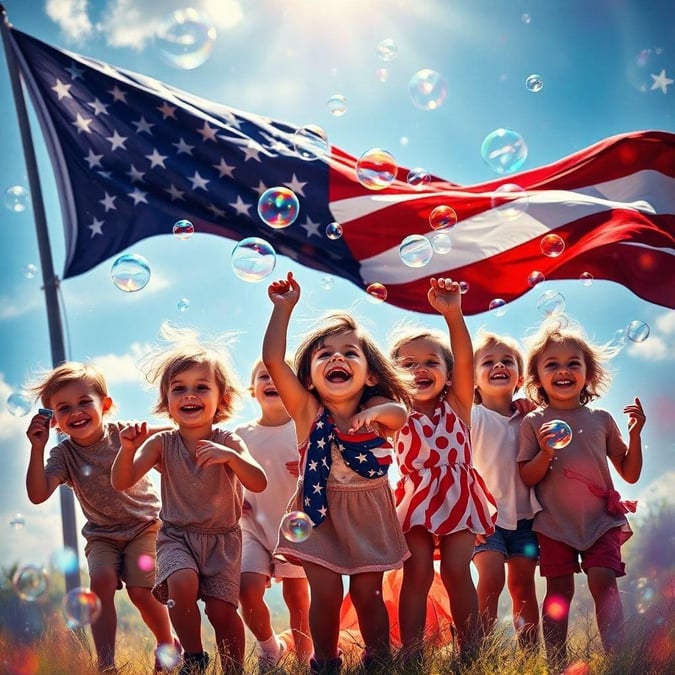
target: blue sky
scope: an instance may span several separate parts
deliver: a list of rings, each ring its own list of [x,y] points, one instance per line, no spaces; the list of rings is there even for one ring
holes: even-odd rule
[[[496,178],[480,157],[480,145],[487,134],[501,126],[518,130],[530,150],[523,170],[549,163],[609,136],[642,129],[675,130],[675,84],[652,90],[653,74],[675,79],[675,24],[671,2],[631,0],[508,1],[504,0],[414,0],[317,2],[313,0],[195,0],[190,4],[209,18],[217,34],[210,57],[198,68],[183,69],[167,63],[153,37],[158,26],[181,2],[54,0],[43,3],[5,0],[8,17],[17,28],[55,45],[148,75],[211,100],[301,125],[314,123],[324,128],[331,143],[357,156],[373,146],[388,149],[401,166],[420,167],[455,183],[471,184]],[[233,349],[236,368],[244,382],[258,353],[270,306],[266,296],[267,283],[246,283],[235,276],[229,263],[234,241],[198,233],[184,242],[170,236],[149,238],[128,249],[150,260],[152,280],[140,293],[121,293],[110,281],[110,260],[87,273],[61,283],[68,357],[78,360],[94,359],[108,376],[119,419],[147,419],[155,396],[139,379],[137,362],[153,343],[162,320],[196,328],[208,335],[230,330],[239,333]],[[510,305],[503,316],[486,313],[467,318],[473,333],[481,326],[521,338],[541,321],[536,299],[548,288],[564,294],[568,315],[582,323],[594,341],[605,342],[634,319],[648,323],[651,335],[644,343],[630,343],[613,361],[614,380],[610,392],[597,404],[613,413],[623,431],[626,426],[622,408],[638,394],[649,418],[643,434],[645,462],[641,481],[632,487],[616,480],[623,497],[646,501],[668,497],[675,474],[674,368],[675,312],[641,300],[619,285],[595,280],[589,287],[575,281],[546,282]],[[26,279],[26,265],[40,266],[31,207],[18,214],[0,205],[0,453],[4,460],[0,504],[0,562],[44,562],[62,545],[58,495],[42,506],[32,506],[25,497],[24,476],[30,449],[24,432],[30,418],[10,415],[5,401],[34,370],[52,365],[40,274]],[[333,307],[353,311],[385,348],[389,329],[410,313],[371,301],[351,284],[335,277],[329,290],[324,276],[280,257],[269,281],[292,270],[303,285],[303,294],[291,332],[291,343],[302,333],[305,321]],[[3,118],[0,190],[28,184],[4,57],[0,69],[0,111]],[[61,274],[64,257],[61,211],[39,129],[33,127],[56,273]],[[448,98],[434,111],[414,107],[408,93],[409,78],[422,67],[437,70],[448,80]],[[333,117],[326,103],[334,93],[346,97],[346,114]],[[397,47],[396,59],[383,61],[376,47],[387,38]],[[544,85],[539,93],[529,92],[524,82],[533,72],[542,76]],[[247,400],[233,423],[255,416],[255,409]],[[442,328],[437,316],[415,315],[416,322]],[[26,525],[18,530],[9,525],[15,514],[22,513]],[[182,313],[177,306],[181,298],[189,298],[190,308]]]

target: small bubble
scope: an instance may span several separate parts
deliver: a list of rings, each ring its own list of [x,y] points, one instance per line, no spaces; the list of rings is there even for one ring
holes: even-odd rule
[[[431,179],[429,172],[422,168],[418,167],[409,170],[406,180],[409,185],[421,189],[430,183]]]
[[[301,511],[291,511],[284,516],[280,525],[280,532],[287,540],[299,543],[308,539],[312,532],[313,525],[311,520],[308,515]]]
[[[565,242],[558,234],[550,233],[540,239],[540,249],[543,254],[544,255],[552,258],[560,256],[565,250]]]
[[[326,237],[332,240],[336,240],[341,238],[343,234],[343,229],[341,225],[337,222],[333,222],[326,226]]]
[[[248,237],[237,243],[232,252],[231,263],[234,272],[241,279],[248,282],[260,282],[274,270],[276,263],[276,253],[273,247],[265,240],[255,237]]]
[[[346,97],[340,94],[335,94],[330,96],[327,102],[328,111],[335,117],[342,117],[347,111]]]
[[[173,226],[172,231],[176,238],[182,240],[186,240],[192,237],[194,233],[195,229],[193,224],[190,220],[181,219],[176,222]]]
[[[487,309],[494,312],[496,316],[500,317],[505,315],[507,311],[507,304],[505,300],[501,298],[496,298],[491,300]]]
[[[186,297],[182,297],[184,298],[180,298],[177,302],[177,307],[179,311],[184,313],[184,312],[188,311],[191,305],[190,300]]]
[[[537,74],[530,74],[526,79],[525,83],[526,87],[530,92],[537,93],[542,90],[544,85],[542,76]]]
[[[639,343],[643,342],[650,336],[650,327],[644,322],[639,320],[635,320],[630,322],[626,329],[626,335],[632,342]]]
[[[514,172],[521,168],[527,159],[528,151],[526,143],[520,134],[510,129],[499,128],[487,135],[481,144],[481,156],[490,169],[499,174],[505,174]]]
[[[433,248],[429,239],[422,235],[408,235],[401,243],[399,247],[399,256],[401,260],[406,266],[414,268],[422,267],[428,264],[432,258],[433,254]]]
[[[532,288],[537,285],[545,281],[545,275],[541,272],[537,270],[534,270],[528,274],[528,285]]]
[[[300,158],[306,161],[313,161],[329,155],[330,147],[325,129],[313,124],[301,127],[295,132],[293,137],[294,147],[296,152]],[[292,194],[294,194],[286,188],[271,188],[279,190],[286,190]],[[339,116],[334,111],[333,116]]]
[[[82,587],[77,587],[70,590],[64,597],[62,603],[63,612],[67,620],[67,623],[70,628],[83,627],[95,622],[99,617],[101,613],[101,602],[98,596],[88,588]]]
[[[464,295],[468,293],[470,289],[470,285],[467,281],[461,281],[460,280],[459,285],[460,295]]]
[[[385,301],[387,297],[387,290],[385,286],[380,283],[376,282],[368,285],[366,289],[370,299],[374,304],[380,303]]]
[[[18,568],[15,573],[12,580],[14,590],[21,599],[31,602],[37,601],[47,590],[49,585],[48,573],[39,565],[31,564],[27,564]]]
[[[398,55],[398,48],[394,40],[388,38],[381,41],[377,46],[377,54],[382,61],[389,62],[394,60]]]
[[[321,277],[321,286],[323,290],[328,291],[334,288],[334,278],[329,275],[325,275]]]
[[[259,198],[257,210],[262,221],[274,229],[282,229],[291,225],[296,219],[299,213],[299,200],[293,191],[285,187],[277,186],[265,190]]]
[[[554,435],[547,441],[547,445],[552,448],[558,450],[567,447],[572,439],[572,428],[563,420],[556,419],[549,422],[549,431]]]
[[[445,205],[438,205],[429,213],[429,221],[430,227],[434,230],[447,230],[452,228],[458,222],[458,217],[456,212],[452,207]]]
[[[25,526],[25,520],[24,516],[20,513],[15,513],[12,517],[9,522],[11,527],[16,530],[22,530]]]
[[[582,282],[584,286],[588,286],[592,285],[594,278],[592,274],[588,272],[582,272],[579,278],[581,282]]]
[[[25,211],[28,205],[28,191],[20,185],[15,185],[6,189],[4,195],[4,203],[7,209],[13,212],[18,213]]]
[[[548,290],[541,294],[537,301],[537,309],[545,315],[549,317],[556,316],[564,312],[566,304],[563,295],[558,292],[552,290]]]
[[[357,162],[356,169],[357,178],[360,184],[371,190],[381,190],[390,186],[395,180],[398,167],[394,158],[391,153],[380,148],[372,148],[361,155]]]
[[[11,393],[7,400],[7,409],[13,416],[20,417],[27,415],[31,410],[33,406],[32,401],[26,393],[21,391]]]
[[[37,266],[33,264],[29,263],[24,266],[23,271],[24,277],[27,279],[34,279],[37,274]]]
[[[429,111],[439,108],[445,100],[448,92],[447,81],[440,73],[432,69],[423,69],[416,72],[409,81],[408,88],[411,99],[416,108]]]
[[[173,608],[175,605],[175,601],[172,599],[168,599],[166,604],[169,609]]]
[[[434,253],[441,255],[448,253],[452,248],[452,241],[450,237],[447,233],[441,231],[433,234],[429,237]]]

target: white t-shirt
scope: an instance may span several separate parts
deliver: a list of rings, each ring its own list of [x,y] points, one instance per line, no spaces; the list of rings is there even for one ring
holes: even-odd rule
[[[255,493],[244,489],[244,500],[250,505],[251,511],[245,510],[240,520],[241,529],[256,537],[271,553],[276,547],[281,519],[285,513],[288,503],[295,492],[298,478],[290,474],[286,466],[287,462],[298,461],[299,457],[294,423],[290,421],[280,426],[262,426],[256,421],[250,421],[237,428],[236,433],[245,441],[251,454],[262,466],[268,478],[268,484],[263,492]]]
[[[473,464],[483,478],[497,503],[498,515],[496,525],[508,530],[515,530],[519,519],[531,519],[542,508],[537,499],[534,490],[523,483],[519,473],[517,458],[519,447],[519,437],[522,415],[505,416],[482,405],[474,405],[472,409],[471,425],[471,436]]]

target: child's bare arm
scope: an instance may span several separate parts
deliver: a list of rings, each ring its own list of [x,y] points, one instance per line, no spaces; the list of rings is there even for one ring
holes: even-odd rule
[[[646,417],[640,400],[636,397],[633,403],[624,407],[624,411],[628,416],[628,430],[629,436],[628,451],[621,457],[615,458],[614,456],[611,460],[617,471],[626,482],[631,483],[636,483],[640,476],[643,462],[641,438],[641,432],[646,421]]]
[[[146,422],[127,426],[120,434],[121,447],[113,463],[111,470],[111,483],[115,489],[122,491],[130,488],[152,468],[160,459],[162,448],[162,440],[155,435],[149,436]]]
[[[368,427],[375,424],[380,426],[385,435],[389,435],[400,429],[407,422],[408,412],[405,407],[401,404],[386,398],[377,396],[379,397],[371,397],[368,401],[365,408],[352,417],[349,432],[354,433],[362,427]]]
[[[219,464],[227,464],[237,476],[244,487],[253,492],[262,492],[267,486],[267,477],[263,469],[250,453],[243,439],[235,434],[231,434],[222,444],[207,440],[197,441],[196,462],[201,467],[207,467]]]
[[[29,462],[26,475],[26,487],[29,500],[34,504],[40,504],[48,499],[60,483],[59,479],[52,475],[48,475],[45,470],[44,459],[44,451],[49,437],[50,417],[44,413],[39,413],[32,418],[26,433],[31,443],[31,449]]]

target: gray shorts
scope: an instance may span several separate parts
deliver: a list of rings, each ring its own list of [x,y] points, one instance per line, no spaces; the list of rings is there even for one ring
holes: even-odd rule
[[[241,573],[250,572],[260,574],[272,579],[278,580],[300,578],[306,577],[303,567],[273,558],[272,554],[254,534],[243,530],[242,535],[242,550]]]

